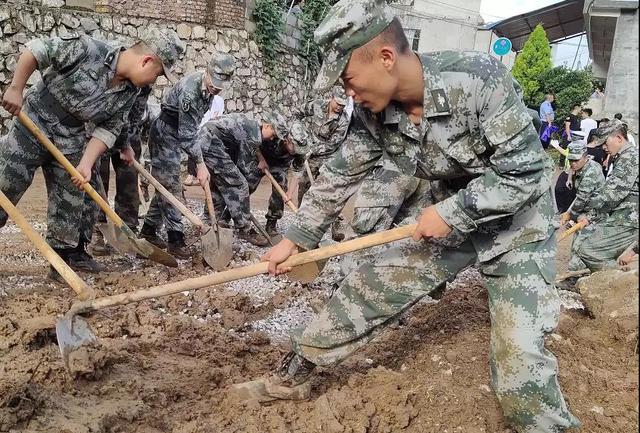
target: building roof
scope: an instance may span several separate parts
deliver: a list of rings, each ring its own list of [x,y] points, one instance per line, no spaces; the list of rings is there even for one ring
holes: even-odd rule
[[[492,30],[499,36],[510,39],[514,50],[519,52],[537,24],[542,24],[551,43],[558,42],[575,36],[584,32],[584,17],[583,12],[584,0],[565,0],[555,4],[496,22],[487,24],[481,28],[488,30]]]

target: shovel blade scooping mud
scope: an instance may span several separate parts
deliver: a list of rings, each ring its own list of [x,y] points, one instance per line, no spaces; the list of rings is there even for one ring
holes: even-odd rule
[[[118,227],[113,222],[109,221],[106,223],[97,224],[97,227],[104,237],[107,243],[123,255],[133,254],[142,256],[158,263],[171,267],[177,267],[178,263],[174,257],[144,239],[140,239],[136,238],[132,231],[125,225]]]
[[[75,312],[70,312],[56,322],[56,335],[60,352],[67,370],[71,370],[69,364],[70,354],[81,347],[89,345],[97,341],[97,337],[93,333],[89,325],[82,317],[75,315]]]
[[[225,268],[230,262],[233,256],[232,244],[233,240],[233,232],[231,229],[218,226],[217,231],[212,227],[201,237],[203,258],[208,265],[215,270],[220,270]]]

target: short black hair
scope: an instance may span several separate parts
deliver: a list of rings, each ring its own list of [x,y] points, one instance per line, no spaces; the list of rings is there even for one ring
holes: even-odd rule
[[[593,112],[592,109],[588,108],[584,108],[582,111],[588,114],[588,116],[592,116]]]
[[[616,113],[615,115],[614,113],[614,118],[620,120],[622,120],[622,114],[620,113]]]
[[[386,44],[391,45],[401,54],[407,54],[411,51],[410,46],[399,18],[395,17],[387,27],[376,37],[363,46],[364,49],[358,51],[358,55],[363,61],[368,62],[373,60],[373,45],[371,42],[376,41],[375,45]]]

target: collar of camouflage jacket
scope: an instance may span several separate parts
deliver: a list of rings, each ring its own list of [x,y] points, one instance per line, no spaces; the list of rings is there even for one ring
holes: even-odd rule
[[[121,52],[125,50],[124,46],[119,45],[114,47],[108,51],[105,57],[104,66],[108,68],[108,78],[107,83],[111,83],[116,73],[117,65],[119,57]],[[127,87],[135,88],[135,87],[130,80],[126,80],[116,86],[108,90],[113,91],[118,91]]]
[[[450,115],[449,99],[445,89],[443,80],[439,69],[435,63],[425,55],[416,54],[421,62],[423,70],[424,91],[423,100],[423,115],[421,125],[416,125],[410,120],[400,104],[396,103],[392,103],[386,107],[383,113],[383,124],[397,124],[400,132],[418,141],[422,141],[429,125],[428,119],[434,117],[446,115]]]

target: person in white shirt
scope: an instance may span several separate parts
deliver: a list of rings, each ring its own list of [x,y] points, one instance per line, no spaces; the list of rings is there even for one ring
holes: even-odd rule
[[[199,126],[202,127],[206,123],[212,119],[221,115],[224,113],[224,106],[225,102],[223,97],[217,94],[213,98],[209,110],[205,113]],[[198,184],[197,180],[195,177],[195,164],[193,160],[189,158],[187,163],[187,167],[188,175],[183,182],[184,186],[192,186]]]
[[[588,137],[591,130],[597,128],[598,126],[597,122],[591,118],[593,111],[589,108],[584,108],[582,111],[582,119],[580,123],[580,130],[584,133],[585,137]]]

